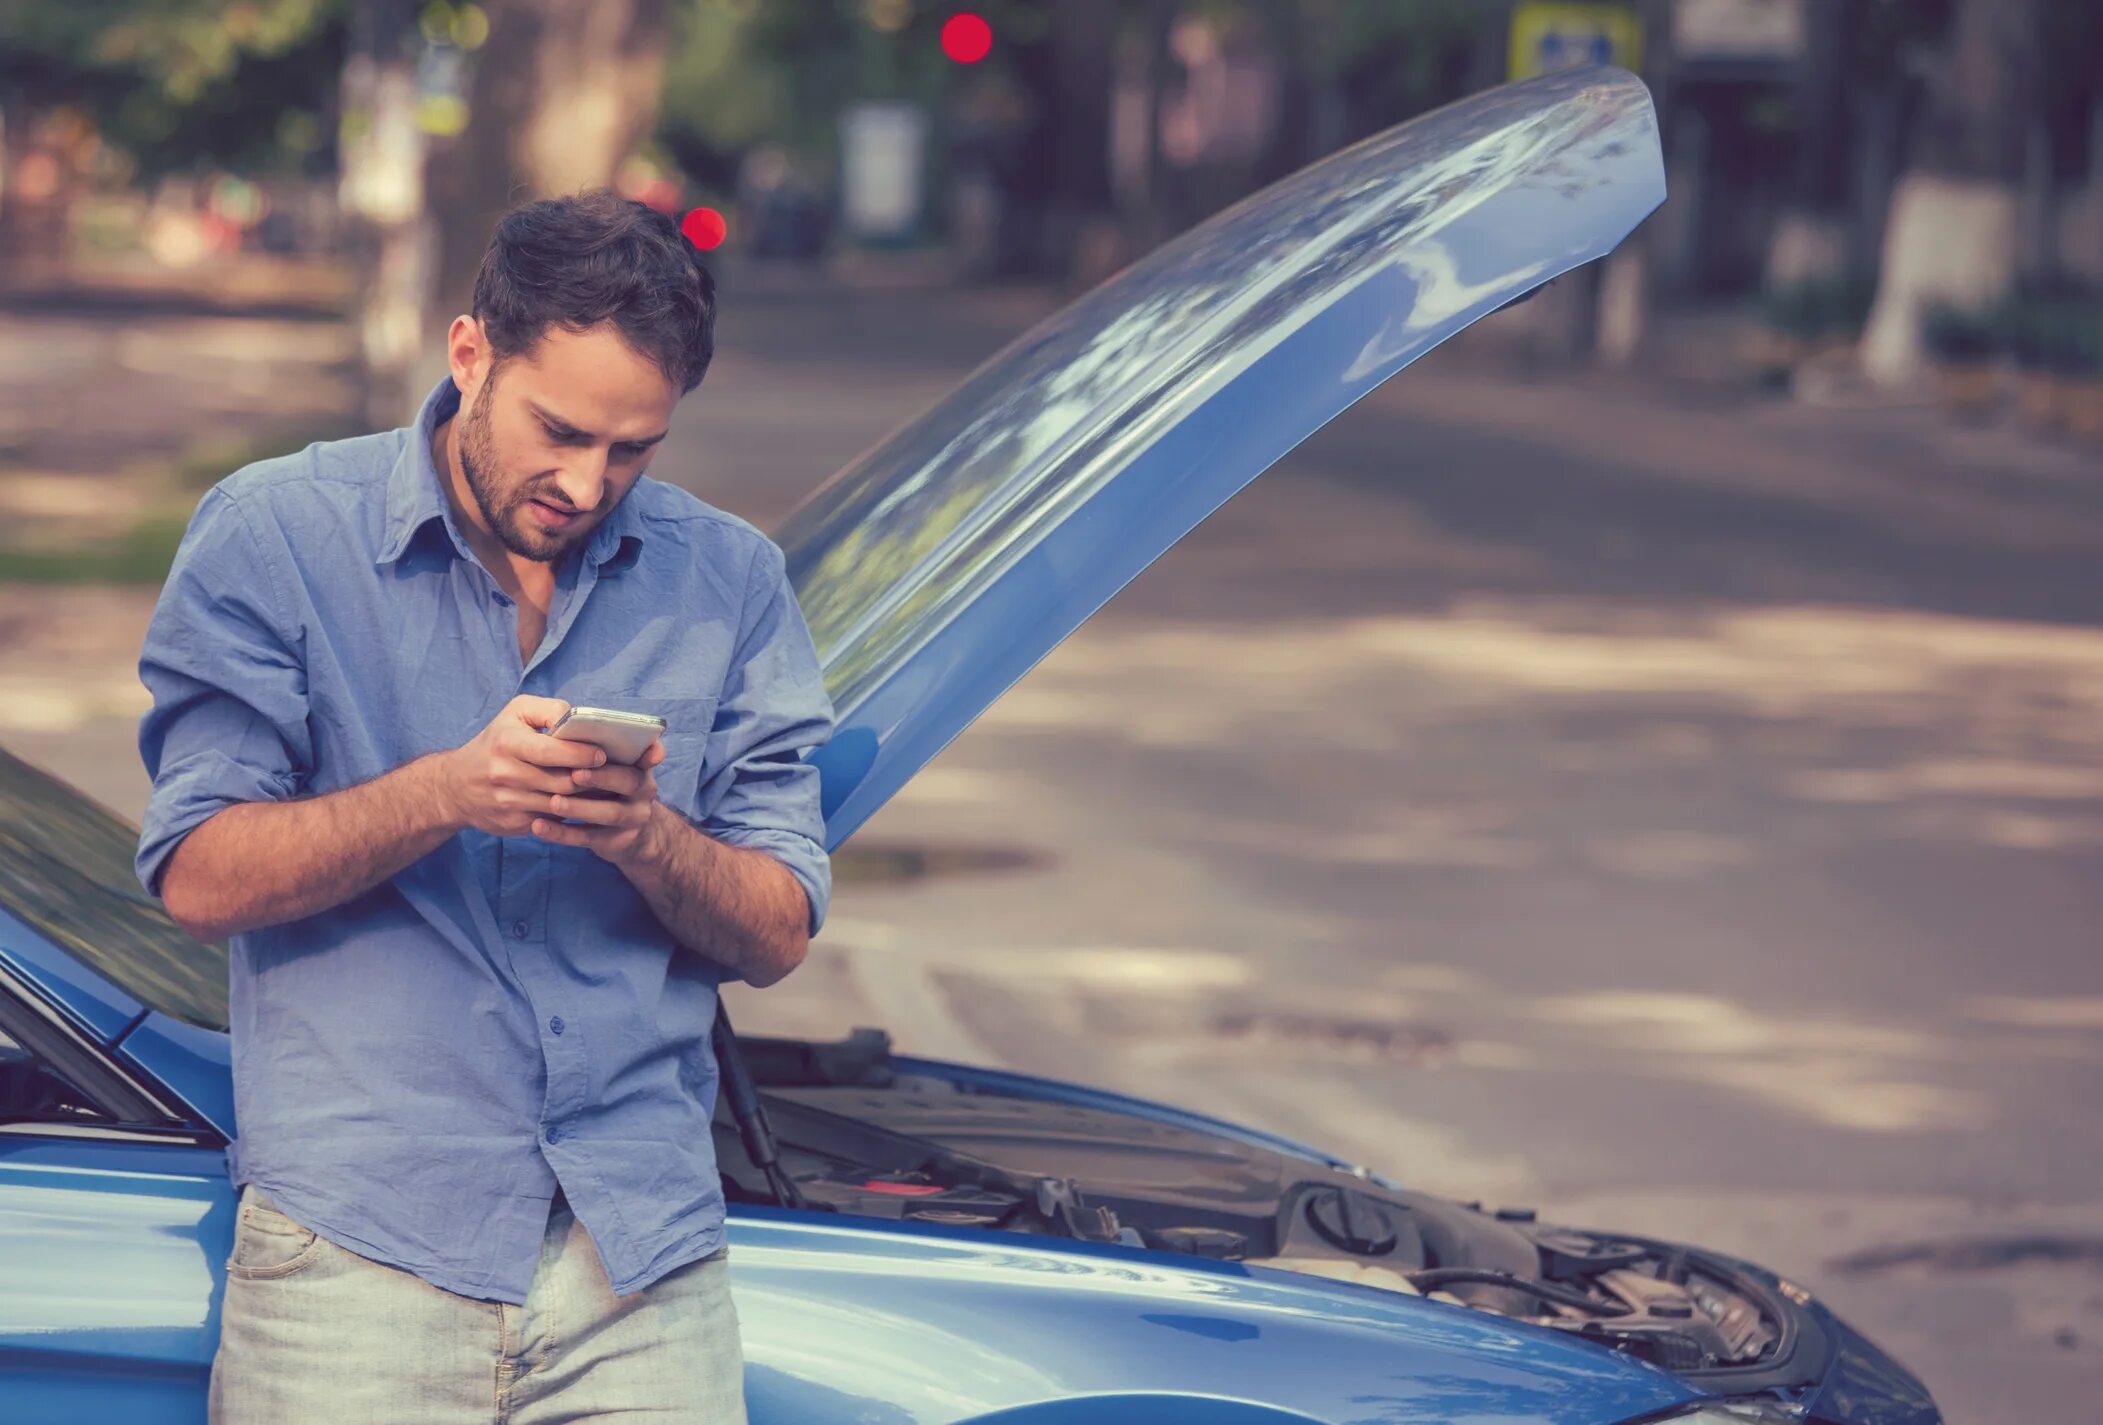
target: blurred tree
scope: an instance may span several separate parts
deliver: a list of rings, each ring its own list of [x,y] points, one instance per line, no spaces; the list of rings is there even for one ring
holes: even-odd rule
[[[657,115],[671,30],[668,0],[486,0],[487,33],[477,52],[467,95],[468,117],[463,131],[431,142],[426,189],[436,254],[418,376],[435,382],[444,367],[443,340],[448,319],[469,309],[475,275],[496,218],[515,202],[613,183],[619,164],[648,137]]]
[[[1465,95],[1486,81],[1479,58],[1485,48],[1493,55],[1502,52],[1506,5],[1484,5],[1481,0],[1325,0],[1317,4],[1290,7],[1299,25],[1313,32],[1303,47],[1316,82],[1334,86],[1326,102],[1336,107],[1335,128],[1310,127],[1315,146],[1300,156],[1294,168],[1347,142],[1379,131]],[[1318,91],[1309,101],[1325,102]]]
[[[1027,29],[1008,21],[1010,31],[1021,29],[1014,46],[1016,78],[1026,98],[1027,125],[1015,152],[1009,194],[1010,270],[1032,270],[1062,277],[1074,274],[1076,257],[1091,231],[1109,231],[1116,223],[1110,165],[1111,117],[1121,16],[1117,0],[1076,0],[1059,6],[1052,22]]]
[[[1985,307],[2004,294],[2016,275],[2019,183],[2023,175],[2026,135],[2039,102],[2044,10],[2059,0],[1947,0],[1936,44],[1918,53],[1926,84],[1910,125],[1908,166],[1893,192],[1885,233],[1878,295],[1862,345],[1864,370],[1886,385],[1914,380],[1925,364],[1920,320],[1928,305],[1940,301],[1963,307]]]
[[[924,104],[936,121],[933,192],[955,161],[992,169],[999,188],[1000,251],[988,271],[1066,276],[1081,268],[1114,266],[1209,213],[1224,192],[1237,196],[1345,143],[1465,93],[1482,78],[1481,53],[1499,50],[1504,4],[1477,0],[1312,0],[1288,6],[1241,0],[1023,0],[695,0],[675,12],[659,139],[690,174],[727,187],[741,155],[760,142],[783,143],[820,175],[834,168],[840,110],[857,98],[904,98]],[[1271,140],[1235,182],[1195,205],[1161,180],[1157,112],[1178,78],[1168,47],[1169,27],[1182,14],[1256,28],[1280,63],[1286,93]],[[1141,182],[1119,186],[1112,167],[1113,114],[1120,86],[1136,83],[1137,118],[1144,129]],[[968,67],[945,60],[938,41],[942,23],[962,8],[983,15],[995,36],[991,55]],[[981,132],[989,111],[1023,116],[1013,136]],[[1115,254],[1091,264],[1087,249],[1106,244]],[[997,105],[986,97],[995,88],[1008,97]],[[1121,82],[1120,54],[1131,69]]]
[[[310,158],[317,118],[332,105],[345,24],[344,0],[106,0],[102,3],[36,3],[32,0],[0,2],[0,104],[5,104],[10,135],[28,126],[17,121],[64,103],[88,111],[103,138],[129,154],[145,178],[215,165],[247,171]]]
[[[1125,0],[1103,9],[1115,18],[1111,45],[1089,26],[1072,24],[1078,10],[1061,7],[1056,30],[1070,30],[1076,56],[1112,61],[1100,67],[1109,91],[1088,113],[1121,115],[1095,142],[1071,143],[1077,85],[1046,93],[1042,136],[1052,150],[1108,167],[1075,193],[1081,213],[1116,210],[1118,235],[1113,252],[1081,255],[1082,278],[1099,276],[1250,192],[1342,146],[1468,92],[1479,76],[1486,37],[1494,50],[1501,35],[1502,0],[1308,0],[1288,6],[1245,0]],[[1239,84],[1271,95],[1269,131],[1252,152],[1225,158],[1215,155],[1186,172],[1164,154],[1164,117],[1192,79],[1178,51],[1178,26],[1195,20],[1239,54]],[[1270,64],[1275,90],[1249,68],[1250,40]],[[1047,169],[1040,163],[1028,170],[1040,179]]]
[[[697,0],[675,14],[658,139],[689,174],[719,188],[731,187],[743,156],[761,144],[780,145],[806,175],[829,184],[837,175],[839,119],[846,106],[863,99],[901,99],[919,104],[935,123],[929,192],[940,193],[951,161],[977,162],[985,110],[1056,114],[1063,128],[1056,142],[1034,129],[1022,142],[1028,154],[1013,163],[1010,222],[1026,208],[1039,219],[1069,193],[1094,191],[1096,205],[1107,205],[1107,46],[1088,47],[1077,35],[1104,32],[1104,16],[1115,16],[1115,0],[1073,0],[1056,8],[1029,0],[988,0],[968,5],[897,0]],[[993,32],[993,49],[984,59],[965,66],[947,58],[939,41],[943,23],[963,8],[983,16]],[[983,106],[988,91],[1000,91],[1005,102]],[[932,215],[938,225],[947,214],[938,202]]]
[[[1864,28],[1865,0],[1833,0],[1806,10],[1804,67],[1784,121],[1795,153],[1791,186],[1769,241],[1764,279],[1769,290],[1792,290],[1809,283],[1836,279],[1853,264],[1850,200],[1855,166],[1852,138],[1859,127],[1850,95],[1861,92],[1866,77],[1851,73],[1848,62],[1855,37]]]
[[[677,7],[672,17],[656,138],[685,173],[709,186],[726,192],[735,184],[740,156],[757,143],[783,139],[794,116],[790,95],[793,67],[762,59],[757,31],[758,4],[702,0]]]
[[[424,136],[417,121],[413,0],[358,0],[343,64],[338,201],[344,216],[347,249],[356,275],[360,414],[368,423],[385,428],[404,420],[413,400],[419,356],[426,340],[423,328],[429,280]]]

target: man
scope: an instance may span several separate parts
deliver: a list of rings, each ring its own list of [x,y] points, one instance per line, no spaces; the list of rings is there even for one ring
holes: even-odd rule
[[[136,870],[188,931],[230,941],[230,1012],[238,1135],[228,1161],[240,1198],[209,1399],[215,1422],[530,1422],[644,1411],[673,1422],[743,1421],[742,1360],[726,1279],[724,1204],[710,1133],[717,1074],[709,1043],[721,979],[771,984],[800,962],[830,897],[815,770],[799,754],[830,736],[832,712],[779,549],[751,526],[643,473],[679,399],[700,382],[713,352],[714,282],[669,218],[602,191],[519,207],[498,223],[466,314],[448,332],[449,371],[408,428],[310,447],[233,473],[202,499],[149,625],[140,672],[155,701],[139,737],[153,785]],[[658,714],[669,727],[635,768],[544,732],[574,703]]]

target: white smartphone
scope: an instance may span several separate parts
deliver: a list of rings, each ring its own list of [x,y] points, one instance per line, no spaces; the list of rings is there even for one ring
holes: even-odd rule
[[[550,735],[599,747],[604,750],[609,762],[632,765],[645,755],[651,743],[663,733],[667,725],[663,717],[594,707],[573,706],[548,730]]]

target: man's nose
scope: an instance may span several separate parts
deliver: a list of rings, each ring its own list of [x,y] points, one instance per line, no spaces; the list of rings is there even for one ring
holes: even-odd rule
[[[589,450],[581,454],[557,475],[557,484],[574,508],[581,511],[594,510],[602,498],[606,485],[608,453]]]

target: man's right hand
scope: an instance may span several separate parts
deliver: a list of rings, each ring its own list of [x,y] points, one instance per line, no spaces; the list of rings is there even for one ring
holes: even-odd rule
[[[513,698],[473,740],[439,758],[442,793],[458,824],[499,836],[527,836],[534,819],[551,817],[550,796],[575,794],[570,769],[603,766],[606,754],[596,746],[549,737],[544,730],[560,720],[570,705],[559,699],[522,695]]]

